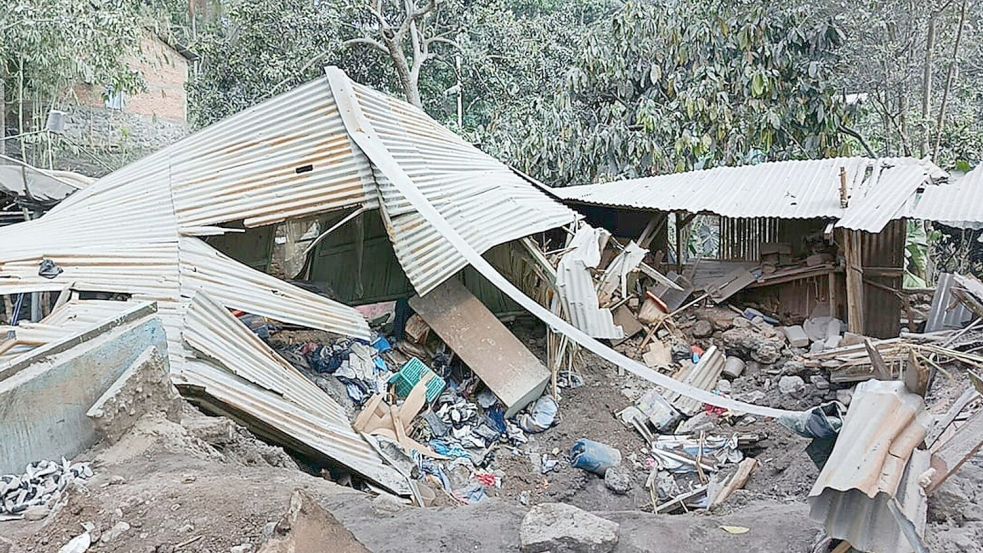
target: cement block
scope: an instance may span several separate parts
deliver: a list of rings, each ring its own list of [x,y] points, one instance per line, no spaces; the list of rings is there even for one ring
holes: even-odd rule
[[[804,348],[809,346],[810,340],[808,336],[801,325],[796,325],[792,326],[782,327],[790,345],[794,347]]]

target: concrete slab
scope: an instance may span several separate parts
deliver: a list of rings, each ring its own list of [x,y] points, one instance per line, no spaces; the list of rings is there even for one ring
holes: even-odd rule
[[[20,473],[28,463],[41,459],[72,458],[92,445],[98,438],[95,426],[85,413],[99,398],[148,347],[155,347],[166,356],[167,345],[165,332],[152,304],[144,304],[136,308],[131,307],[118,318],[66,339],[37,349],[0,368],[0,473]]]

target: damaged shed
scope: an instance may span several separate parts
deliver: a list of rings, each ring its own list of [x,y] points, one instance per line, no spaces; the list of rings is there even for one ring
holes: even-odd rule
[[[851,333],[882,337],[896,336],[900,329],[906,219],[919,217],[915,208],[920,194],[943,189],[946,173],[929,162],[910,158],[856,158],[774,162],[742,167],[726,167],[554,190],[569,204],[584,213],[589,223],[609,229],[617,236],[654,235],[650,249],[665,260],[664,267],[674,270],[698,290],[705,290],[713,301],[722,301],[737,292],[793,324],[819,314],[847,319]]]

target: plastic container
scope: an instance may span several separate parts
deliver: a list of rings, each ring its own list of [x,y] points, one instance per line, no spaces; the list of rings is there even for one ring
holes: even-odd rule
[[[401,398],[406,398],[412,390],[414,386],[418,383],[428,374],[433,375],[427,385],[427,389],[426,398],[428,402],[433,402],[443,391],[446,386],[446,382],[429,368],[421,361],[414,357],[409,360],[400,370],[389,379],[389,383],[394,386],[397,396]]]
[[[589,471],[599,475],[603,477],[608,469],[620,465],[622,458],[619,450],[605,444],[586,439],[581,439],[576,442],[571,450],[571,463],[573,467]]]

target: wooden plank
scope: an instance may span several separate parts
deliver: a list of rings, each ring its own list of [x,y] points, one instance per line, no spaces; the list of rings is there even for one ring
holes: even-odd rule
[[[865,338],[864,344],[872,366],[873,367],[874,377],[879,380],[891,380],[893,379],[891,371],[878,350],[873,344],[869,338]]]
[[[621,305],[613,312],[613,321],[616,326],[621,326],[624,332],[624,338],[617,340],[613,340],[611,344],[616,345],[621,343],[644,330],[643,325],[637,320],[635,316],[627,306]]]
[[[947,441],[939,446],[937,450],[933,453],[931,465],[934,472],[926,489],[926,493],[932,493],[937,489],[970,458],[978,452],[983,446],[983,408],[957,428],[955,434]]]
[[[937,419],[927,434],[925,440],[925,444],[927,448],[931,449],[948,427],[965,408],[970,403],[976,399],[979,394],[975,389],[967,389],[963,393],[953,404],[946,413]]]
[[[410,305],[429,325],[439,336],[506,406],[506,416],[510,417],[542,394],[551,373],[489,310],[456,279],[450,279],[423,297],[417,296],[410,300]]]
[[[860,335],[864,335],[863,304],[863,274],[860,237],[858,231],[843,230],[843,247],[846,264],[847,308],[848,327],[849,331]]]
[[[738,466],[737,470],[713,498],[710,504],[710,508],[716,507],[724,502],[735,492],[744,487],[759,462],[753,458],[745,458]]]
[[[721,303],[741,290],[755,282],[756,279],[752,273],[745,269],[741,268],[733,271],[721,279],[709,285],[706,290],[711,300],[715,303]]]

